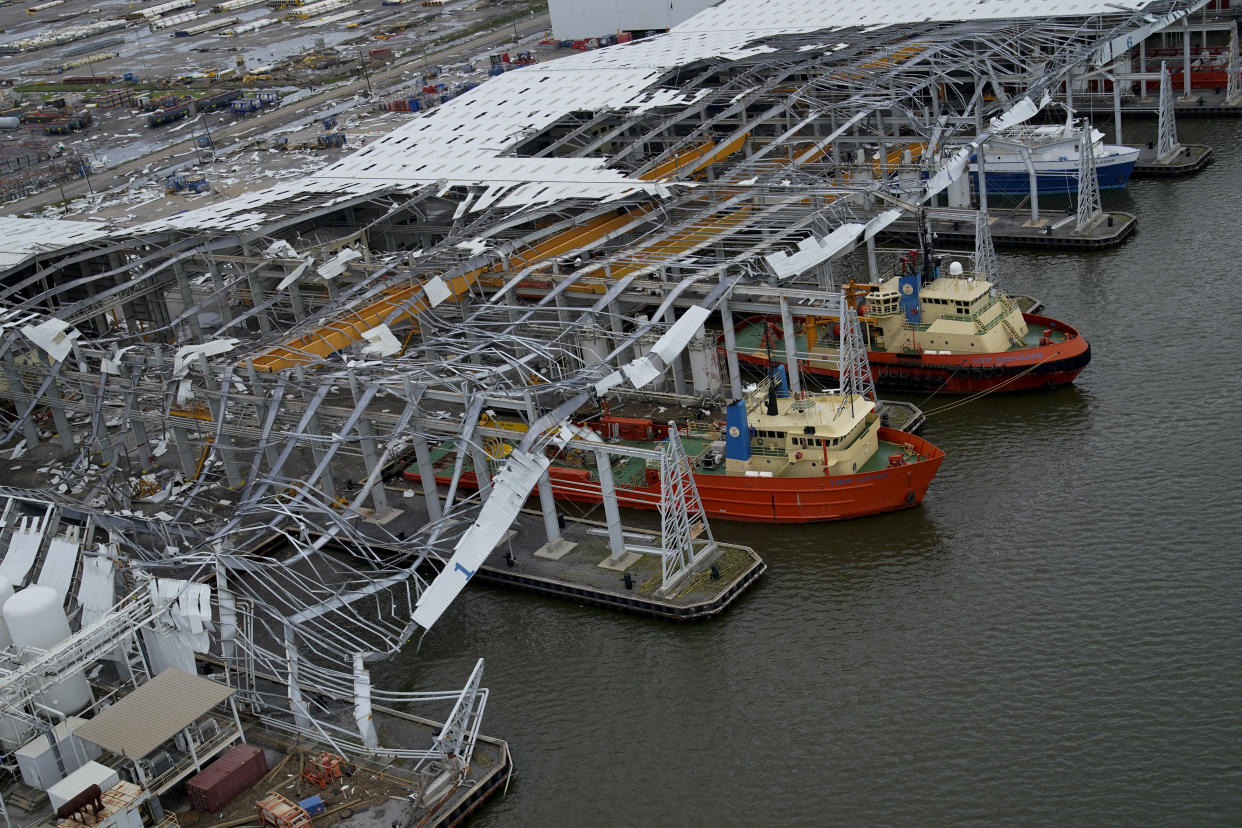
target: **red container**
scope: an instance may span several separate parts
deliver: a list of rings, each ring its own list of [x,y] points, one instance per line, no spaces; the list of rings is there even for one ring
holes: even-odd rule
[[[192,804],[197,810],[207,813],[218,813],[235,798],[262,778],[269,771],[263,749],[252,745],[243,744],[237,746],[186,782],[186,790]]]

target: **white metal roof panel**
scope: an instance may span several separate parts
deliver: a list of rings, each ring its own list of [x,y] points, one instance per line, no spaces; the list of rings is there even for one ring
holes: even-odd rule
[[[77,563],[80,550],[76,527],[71,527],[70,531],[63,535],[53,538],[49,544],[37,581],[39,585],[47,586],[55,590],[62,600],[68,592]]]
[[[865,226],[857,223],[847,223],[835,229],[822,239],[811,236],[799,242],[797,251],[792,254],[778,252],[765,256],[766,261],[778,278],[785,279],[805,272],[809,269],[829,259],[836,254],[853,246],[860,232],[864,230]]]
[[[602,158],[523,158],[504,153],[572,112],[646,108],[688,101],[685,93],[650,89],[666,70],[705,58],[739,58],[772,50],[758,41],[773,35],[933,21],[1049,18],[1120,12],[1122,7],[1099,0],[908,0],[724,0],[662,35],[509,71],[444,104],[412,117],[406,124],[309,177],[231,199],[136,228],[137,232],[170,228],[243,229],[286,215],[288,208],[265,213],[265,206],[300,195],[341,190],[343,199],[382,188],[415,189],[426,186],[467,185],[494,188],[470,207],[475,211],[492,202],[508,207],[577,198],[614,199],[639,190],[658,196],[665,184],[629,178],[623,172],[604,168]],[[1140,9],[1149,4],[1142,0],[1128,8]]]
[[[40,252],[49,252],[109,236],[110,230],[102,222],[21,218],[9,216],[0,216],[0,270],[20,264]]]
[[[0,574],[7,578],[14,586],[23,585],[34,562],[43,539],[46,523],[35,517],[22,517],[20,526],[16,528],[11,537],[8,549],[0,566]]]
[[[425,629],[430,628],[462,590],[508,530],[540,477],[550,464],[545,456],[520,450],[511,452],[502,470],[493,478],[491,493],[474,523],[463,533],[446,565],[419,598],[413,616],[414,622]]]
[[[664,361],[665,365],[671,365],[677,357],[687,346],[696,333],[701,330],[705,321],[712,314],[709,309],[696,305],[688,308],[651,348],[651,352],[657,354]]]

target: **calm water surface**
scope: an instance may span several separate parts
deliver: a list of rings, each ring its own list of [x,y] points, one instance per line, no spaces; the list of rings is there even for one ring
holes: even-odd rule
[[[1181,124],[1182,139],[1214,145],[1217,163],[1190,180],[1137,181],[1106,204],[1138,213],[1141,229],[1122,248],[1105,254],[1003,254],[1009,289],[1043,297],[1049,313],[1079,327],[1093,345],[1093,361],[1075,387],[1051,393],[993,398],[931,417],[923,434],[949,453],[923,507],[903,513],[833,525],[782,529],[714,523],[717,537],[756,546],[771,566],[762,583],[720,620],[680,627],[484,587],[471,588],[415,653],[374,671],[383,686],[425,689],[459,686],[481,655],[492,694],[483,730],[511,741],[519,771],[508,796],[483,810],[474,825],[1017,824],[1237,825],[1242,822],[1242,564],[1239,559],[1242,441],[1240,198],[1242,181],[1242,121]],[[1128,141],[1154,133],[1154,123],[1126,122]]]

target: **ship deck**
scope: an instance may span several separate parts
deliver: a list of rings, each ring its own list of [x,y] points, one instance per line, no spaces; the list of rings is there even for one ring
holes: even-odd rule
[[[717,435],[691,434],[682,436],[682,444],[688,456],[696,464],[695,474],[723,476],[727,473],[723,465],[713,469],[705,468],[698,462],[708,450],[712,442],[722,439]],[[633,457],[615,457],[612,464],[614,483],[619,486],[637,487],[646,485],[646,465]],[[856,473],[877,471],[887,467],[889,454],[902,453],[904,446],[879,439],[877,450]],[[448,442],[434,448],[431,453],[432,464],[438,474],[451,471],[455,456],[455,442]],[[584,468],[589,472],[591,482],[598,482],[598,471],[594,464],[585,463],[572,452],[567,459],[557,462],[558,466]],[[620,445],[637,448],[654,448],[653,443],[623,439],[615,442]],[[470,461],[467,457],[464,468],[470,468]],[[920,454],[918,460],[927,459]]]

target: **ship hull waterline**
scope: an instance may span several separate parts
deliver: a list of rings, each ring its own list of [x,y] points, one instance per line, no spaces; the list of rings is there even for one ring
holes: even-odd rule
[[[1046,390],[1072,383],[1091,360],[1090,345],[1074,328],[1050,317],[1024,312],[1023,317],[1029,327],[1039,330],[1050,329],[1070,337],[1059,342],[1002,352],[977,354],[935,354],[929,353],[897,354],[880,351],[867,351],[877,388],[912,393],[971,394],[985,392],[1008,392]],[[799,361],[799,370],[804,373],[836,379],[839,375],[836,369],[814,359]],[[738,352],[739,361],[766,367],[765,356]],[[763,317],[753,317],[737,325],[738,330],[752,324],[762,323]]]
[[[892,444],[913,446],[920,459],[897,466],[845,475],[806,477],[765,477],[729,475],[717,472],[695,472],[694,479],[708,519],[761,523],[803,523],[824,522],[876,515],[917,506],[924,500],[928,488],[945,456],[944,452],[919,436],[883,427],[879,431],[879,439]],[[602,502],[599,483],[591,480],[586,469],[553,465],[548,471],[555,499],[596,505]],[[644,486],[616,485],[617,502],[621,507],[653,510],[659,507],[660,491],[658,472],[649,469]],[[459,488],[477,489],[474,472],[464,467],[459,478]],[[403,473],[407,480],[417,483],[420,479],[417,469],[412,467]],[[447,486],[452,478],[437,473],[436,483]]]

